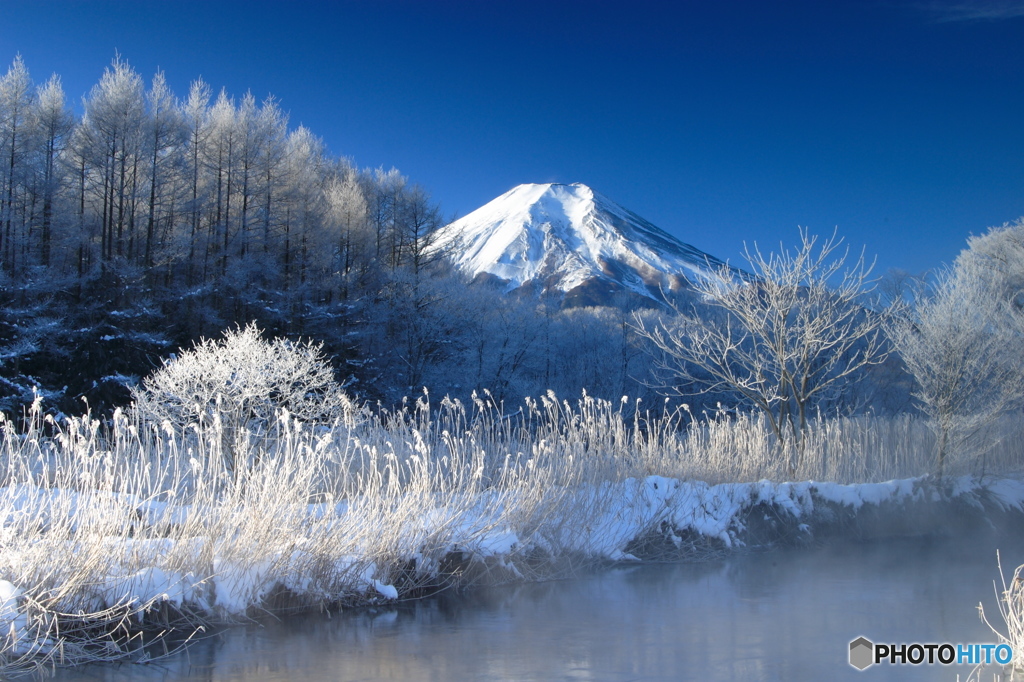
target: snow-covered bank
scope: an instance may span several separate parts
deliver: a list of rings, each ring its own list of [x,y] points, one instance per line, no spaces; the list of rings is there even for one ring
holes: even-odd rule
[[[608,403],[582,401],[578,407],[550,400],[539,402],[518,422],[482,408],[471,417],[456,404],[435,412],[426,406],[385,418],[357,413],[329,428],[313,429],[284,416],[258,434],[239,432],[232,441],[216,428],[151,429],[118,416],[106,432],[88,419],[32,425],[24,433],[4,424],[0,476],[0,665],[7,672],[34,665],[153,655],[142,644],[158,631],[187,635],[204,624],[233,621],[280,609],[330,609],[415,597],[440,588],[477,582],[543,579],[602,562],[701,558],[709,553],[835,536],[875,537],[887,534],[930,534],[994,523],[1024,514],[1024,484],[1019,479],[963,476],[940,481],[921,476],[845,483],[775,483],[779,458],[760,423],[739,419],[682,431],[668,419],[627,422]],[[843,454],[843,443],[881,442],[879,434],[915,434],[907,425],[849,421],[823,425],[803,460],[812,469],[841,465],[846,472],[866,471],[871,460]],[[764,475],[737,482],[706,482],[692,472],[721,462],[718,477],[735,474],[738,458],[744,470]]]
[[[144,656],[141,646],[146,628],[164,628],[174,622],[186,634],[201,624],[236,620],[278,607],[337,608],[414,597],[429,589],[481,580],[502,581],[557,574],[567,558],[576,568],[588,562],[698,559],[710,552],[780,543],[806,542],[843,533],[859,538],[893,534],[952,534],[975,526],[1024,517],[1024,482],[1012,478],[984,482],[964,476],[941,487],[921,478],[866,484],[754,482],[717,485],[653,476],[559,491],[557,505],[535,523],[519,525],[506,516],[498,522],[486,491],[454,514],[442,504],[423,511],[409,537],[446,539],[430,548],[413,543],[397,550],[388,564],[366,552],[336,553],[299,532],[257,555],[240,557],[222,537],[204,536],[166,538],[106,537],[99,544],[109,562],[85,590],[55,600],[50,586],[0,582],[0,632],[5,633],[4,656],[9,666],[52,657],[56,663],[90,659],[90,649],[106,637],[85,643],[77,657],[59,652],[74,649],[54,630],[80,613],[85,621],[107,614],[124,655]],[[313,532],[367,522],[357,505],[308,505],[293,519]],[[8,514],[29,514],[33,505],[51,505],[54,490],[0,489],[1,499],[17,501]],[[170,506],[161,512],[185,519],[192,511]],[[152,505],[142,504],[133,509],[138,518],[153,515]],[[23,557],[7,556],[8,568]],[[54,576],[70,567],[51,566]],[[48,624],[40,605],[55,618]],[[68,554],[57,552],[52,560],[62,561]]]
[[[558,510],[532,527],[497,524],[485,491],[478,501],[453,513],[443,505],[425,511],[413,532],[426,537],[447,526],[447,542],[432,553],[449,561],[458,554],[465,564],[498,562],[511,568],[517,562],[569,554],[594,561],[628,561],[666,557],[643,551],[643,540],[659,534],[678,550],[672,558],[685,559],[695,550],[694,541],[725,549],[809,541],[845,532],[858,538],[898,535],[954,534],[969,525],[1024,513],[1024,480],[1005,478],[986,481],[964,476],[939,486],[925,478],[862,484],[753,482],[711,485],[701,482],[653,476],[559,491]],[[317,563],[330,560],[348,588],[332,592],[316,591],[305,575],[310,558],[302,548],[309,539],[294,536],[290,555],[276,550],[273,562],[239,562],[214,550],[210,574],[168,572],[159,566],[173,554],[199,557],[216,538],[137,538],[132,535],[103,538],[103,551],[120,565],[99,583],[89,605],[98,610],[118,605],[166,603],[178,608],[186,603],[215,617],[243,616],[264,597],[278,589],[331,602],[396,599],[402,596],[396,587],[378,578],[403,574],[397,567],[379,566],[355,554],[316,558]],[[7,520],[49,507],[61,491],[24,487],[0,489],[0,499],[12,502]],[[313,504],[294,514],[304,525],[341,526],[364,513],[343,502],[330,506]],[[144,503],[128,511],[141,519],[186,518],[192,510]],[[444,569],[417,550],[399,554],[400,563],[430,578]],[[1,581],[1,618],[13,619],[11,604],[24,595],[20,587]],[[146,556],[154,564],[128,573],[128,566]],[[888,521],[886,529],[877,524],[880,516]],[[951,514],[959,517],[959,524],[950,525]]]

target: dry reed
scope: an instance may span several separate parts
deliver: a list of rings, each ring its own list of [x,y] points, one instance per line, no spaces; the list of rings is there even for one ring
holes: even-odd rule
[[[329,427],[304,425],[284,413],[261,433],[237,432],[229,443],[217,420],[183,430],[134,420],[119,411],[106,425],[88,417],[53,420],[36,403],[21,429],[8,419],[0,421],[0,664],[0,674],[37,666],[155,655],[144,643],[156,632],[193,632],[206,623],[235,620],[278,607],[327,608],[406,596],[483,576],[491,580],[543,577],[587,559],[588,525],[617,502],[608,491],[613,483],[653,476],[713,483],[785,479],[790,462],[798,460],[797,479],[867,482],[920,475],[931,469],[932,447],[926,426],[909,417],[820,418],[811,422],[799,459],[775,440],[763,419],[745,415],[696,419],[685,410],[648,411],[625,400],[615,404],[586,396],[572,404],[548,394],[508,413],[483,394],[470,405],[447,399],[433,406],[426,395],[398,411],[351,410]],[[991,433],[983,464],[987,472],[1020,469],[1020,425],[1007,420]],[[964,458],[952,466],[976,472],[983,458]]]

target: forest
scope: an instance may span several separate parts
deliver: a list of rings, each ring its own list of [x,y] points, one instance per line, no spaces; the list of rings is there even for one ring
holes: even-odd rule
[[[640,394],[645,361],[623,310],[562,310],[556,302],[522,302],[485,287],[470,287],[449,269],[442,253],[430,249],[432,232],[446,221],[426,190],[393,169],[357,169],[350,160],[331,156],[310,129],[288,127],[288,116],[273,97],[259,103],[249,92],[237,99],[198,80],[181,99],[171,92],[161,72],[148,83],[124,61],[117,58],[83,100],[81,118],[73,114],[57,75],[37,86],[19,56],[0,81],[0,292],[0,409],[17,412],[41,394],[49,408],[80,415],[87,404],[99,413],[127,403],[130,387],[178,349],[254,320],[267,335],[322,339],[345,388],[367,399],[392,404],[426,385],[436,392],[468,395],[476,388],[516,399],[550,389],[577,395],[584,385],[600,394]]]

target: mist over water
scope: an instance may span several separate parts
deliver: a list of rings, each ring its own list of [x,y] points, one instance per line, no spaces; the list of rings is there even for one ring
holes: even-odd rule
[[[815,679],[886,680],[893,679],[966,680],[971,666],[879,665],[860,673],[847,664],[848,642],[862,634],[875,642],[995,643],[995,637],[978,618],[976,604],[983,602],[990,620],[999,626],[992,581],[998,579],[995,550],[1000,547],[1005,571],[1024,563],[1024,544],[1020,532],[951,539],[907,539],[740,553],[709,563],[619,566],[564,581],[476,589],[393,606],[326,616],[307,615],[222,631],[171,659],[147,666],[127,665],[93,666],[57,672],[56,680],[209,680],[308,680],[788,680]]]

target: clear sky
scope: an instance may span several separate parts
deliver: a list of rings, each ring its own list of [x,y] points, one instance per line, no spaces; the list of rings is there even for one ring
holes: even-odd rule
[[[429,190],[447,216],[463,215],[521,182],[583,182],[696,247],[736,263],[745,240],[768,248],[795,241],[800,224],[819,234],[837,229],[852,245],[878,255],[880,271],[894,267],[916,272],[953,260],[969,234],[1024,216],[1024,0],[939,2],[892,0],[735,1],[731,0],[509,2],[504,0],[311,2],[117,2],[0,0],[0,61],[7,64],[20,52],[37,83],[57,72],[77,104],[118,52],[147,79],[160,67],[179,96],[197,76],[232,94],[276,95],[294,125],[304,124],[324,139],[331,153],[352,158],[360,167],[394,166]]]

